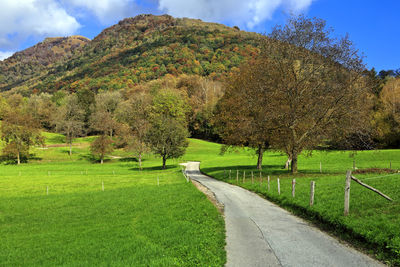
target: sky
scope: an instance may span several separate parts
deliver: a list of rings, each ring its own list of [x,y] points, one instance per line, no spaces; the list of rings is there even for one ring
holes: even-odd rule
[[[226,0],[0,0],[0,60],[9,57],[15,52],[30,47],[48,37],[76,35],[82,35],[92,39],[104,29],[127,17],[132,17],[143,13],[156,15],[167,14],[177,17],[199,18],[205,21],[222,23],[231,26],[238,26],[243,30],[268,34],[274,25],[283,24],[291,14],[304,14],[309,17],[317,17],[326,20],[328,26],[334,29],[334,34],[339,37],[348,33],[357,48],[364,57],[364,61],[369,69],[374,67],[377,71],[400,68],[400,1],[395,0]]]

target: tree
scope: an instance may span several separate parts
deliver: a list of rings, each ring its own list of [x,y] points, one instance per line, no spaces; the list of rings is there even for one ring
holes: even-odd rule
[[[337,39],[330,37],[331,31],[326,29],[325,21],[318,19],[309,19],[302,16],[297,16],[289,19],[285,26],[276,26],[268,37],[261,39],[260,54],[252,64],[250,71],[243,71],[247,66],[242,67],[241,74],[244,82],[236,86],[241,86],[249,90],[232,98],[243,101],[244,109],[239,110],[245,113],[237,118],[247,128],[250,140],[257,136],[259,127],[263,129],[260,134],[260,138],[266,138],[272,147],[284,151],[288,156],[290,162],[292,174],[297,172],[298,155],[305,149],[311,149],[317,146],[324,140],[341,135],[345,136],[362,126],[367,116],[365,111],[368,106],[367,95],[367,88],[363,74],[365,68],[360,57],[348,37]],[[253,120],[243,120],[243,115],[249,115]],[[244,128],[240,124],[239,131]]]
[[[54,115],[56,111],[56,107],[54,103],[53,101],[52,103],[52,98],[51,94],[43,93],[39,95],[33,95],[29,98],[27,102],[27,106],[28,112],[30,112],[35,119],[39,122],[42,127],[48,130],[52,128],[52,119],[53,113]]]
[[[165,169],[167,159],[180,157],[184,154],[188,144],[187,138],[188,136],[186,115],[189,109],[187,104],[180,92],[174,90],[164,89],[155,96],[152,102],[150,116],[151,125],[146,136],[146,140],[149,146],[154,153],[160,155],[162,158],[162,168]]]
[[[66,139],[66,141],[69,145],[69,155],[72,156],[72,143],[75,138],[80,136],[85,133],[85,123],[84,125],[85,112],[78,103],[78,99],[76,95],[70,95],[65,98],[65,104],[57,108],[57,114],[55,115],[54,122],[55,123],[57,132],[58,132],[64,135]]]
[[[319,144],[324,139],[328,139],[338,135],[346,135],[362,127],[366,117],[366,110],[368,106],[367,94],[368,90],[363,75],[365,67],[360,56],[347,36],[337,39],[330,37],[332,31],[326,28],[326,22],[320,19],[309,19],[302,16],[297,16],[289,19],[285,26],[276,26],[269,36],[270,40],[266,40],[262,47],[259,67],[265,75],[263,79],[268,79],[267,87],[265,88],[271,108],[268,114],[275,128],[271,141],[273,146],[286,152],[288,157],[292,159],[291,172],[297,173],[297,156],[305,149],[311,149]]]
[[[400,78],[389,78],[380,93],[379,100],[380,104],[375,114],[377,135],[381,139],[380,141],[387,147],[398,148],[400,145],[400,82]]]
[[[9,106],[3,110],[3,119],[1,125],[1,138],[6,144],[3,150],[3,153],[16,158],[18,166],[21,162],[21,158],[23,155],[28,156],[30,146],[43,143],[43,139],[40,132],[39,124],[32,116],[26,108],[26,105],[21,95],[14,95],[9,98]]]
[[[87,130],[90,126],[90,117],[92,113],[93,109],[93,105],[95,104],[95,93],[91,90],[87,88],[80,88],[76,93],[77,99],[77,103],[79,106],[80,110],[84,110],[83,123],[84,121],[84,126]]]
[[[184,155],[186,149],[188,145],[187,139],[188,135],[187,128],[176,120],[170,117],[164,115],[160,115],[152,124],[147,135],[147,141],[150,147],[154,153],[160,155],[162,158],[162,168],[166,170],[166,160],[172,158],[177,158]]]
[[[226,145],[233,146],[247,146],[256,149],[257,157],[257,169],[262,169],[263,153],[268,148],[271,129],[271,123],[269,118],[265,115],[269,113],[268,99],[265,98],[264,90],[260,90],[260,88],[265,88],[267,80],[260,82],[256,74],[258,71],[258,66],[250,63],[242,65],[239,72],[233,75],[225,84],[226,90],[224,95],[218,104],[216,112],[216,123],[218,126],[220,134]]]
[[[146,141],[147,135],[150,127],[149,118],[149,105],[151,104],[151,100],[149,96],[143,92],[137,92],[128,99],[129,100],[123,102],[118,106],[117,117],[119,121],[123,124],[119,130],[119,134],[122,138],[126,144],[125,150],[132,151],[137,155],[139,162],[139,169],[142,169],[142,155],[150,150]]]
[[[94,105],[91,113],[89,123],[90,121],[90,127],[94,130],[101,133],[103,135],[107,134],[112,138],[116,129],[118,128],[118,124],[115,118],[115,113],[117,109],[118,104],[121,100],[121,94],[118,92],[110,92],[102,92],[95,96],[95,105]]]
[[[101,135],[95,139],[91,144],[90,148],[93,155],[95,155],[99,156],[100,160],[100,163],[103,164],[104,159],[105,155],[112,152],[113,151],[113,147],[112,145],[113,141],[112,141],[111,137],[105,135]]]

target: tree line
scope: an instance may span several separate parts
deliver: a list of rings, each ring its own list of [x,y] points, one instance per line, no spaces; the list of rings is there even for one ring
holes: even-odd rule
[[[19,161],[28,155],[30,146],[43,143],[40,130],[45,129],[63,134],[72,154],[72,143],[75,138],[89,134],[98,136],[91,146],[91,151],[102,163],[106,154],[111,153],[114,148],[125,148],[138,158],[140,169],[143,153],[153,152],[161,157],[164,169],[167,159],[179,157],[184,154],[188,136],[223,142],[226,148],[242,146],[253,148],[257,154],[257,168],[261,168],[265,149],[275,149],[287,154],[286,168],[290,168],[293,173],[298,172],[297,159],[299,154],[316,149],[354,149],[399,148],[400,141],[400,71],[383,71],[367,70],[362,58],[348,36],[334,38],[332,30],[327,28],[324,20],[299,16],[290,18],[286,25],[274,27],[269,36],[260,36],[257,55],[250,57],[238,68],[229,73],[222,82],[196,75],[166,76],[160,79],[118,90],[103,90],[95,91],[84,88],[73,91],[58,91],[53,94],[35,94],[23,96],[17,93],[10,94],[4,93],[0,98],[1,137],[5,145],[2,153]]]

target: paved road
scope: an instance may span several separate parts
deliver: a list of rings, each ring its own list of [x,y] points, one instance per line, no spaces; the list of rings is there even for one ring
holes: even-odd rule
[[[335,239],[272,203],[244,189],[213,179],[201,174],[199,170],[199,162],[188,162],[186,169],[190,178],[196,180],[211,190],[215,195],[218,201],[224,205],[224,212],[226,225],[227,255],[227,266],[319,266],[341,266],[345,267],[352,266],[383,266],[382,264],[359,252],[345,245],[341,244]]]

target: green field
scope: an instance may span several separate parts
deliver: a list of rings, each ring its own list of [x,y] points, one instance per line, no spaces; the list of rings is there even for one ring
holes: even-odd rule
[[[118,150],[108,157],[104,165],[100,165],[90,156],[88,148],[93,136],[75,140],[72,158],[68,154],[68,147],[62,146],[64,140],[61,135],[46,133],[48,147],[37,147],[32,150],[33,154],[28,164],[16,165],[0,165],[0,265],[13,266],[95,265],[176,266],[221,266],[226,262],[224,219],[202,193],[184,179],[178,163],[190,160],[201,161],[202,171],[218,179],[245,187],[318,224],[321,228],[330,231],[392,265],[400,265],[400,173],[381,173],[353,174],[358,178],[380,190],[395,200],[390,202],[352,181],[351,187],[350,216],[343,217],[345,171],[353,167],[354,159],[358,169],[375,168],[387,168],[400,169],[400,150],[365,151],[354,154],[339,151],[327,152],[316,151],[310,156],[302,155],[299,159],[299,174],[294,176],[281,168],[287,158],[279,152],[269,151],[265,153],[261,184],[255,165],[257,159],[253,150],[241,149],[220,155],[221,145],[191,138],[186,155],[181,159],[168,161],[168,170],[160,170],[161,160],[150,155],[145,156],[143,171],[139,171],[137,162],[129,153]],[[316,181],[315,205],[309,207],[310,181]],[[291,180],[296,177],[296,194],[294,199],[291,194]],[[281,195],[277,191],[277,177],[281,179]],[[271,178],[269,191],[266,182],[266,176]],[[239,184],[236,179],[236,171],[239,171]],[[247,173],[243,184],[243,171]],[[250,179],[253,170],[254,182]]]
[[[184,179],[177,161],[170,161],[167,170],[160,170],[160,160],[150,156],[145,157],[143,171],[139,171],[137,162],[133,158],[111,159],[103,165],[95,164],[88,152],[88,143],[93,138],[83,138],[76,141],[73,151],[73,157],[68,157],[68,147],[36,148],[32,150],[36,156],[27,164],[17,165],[0,165],[0,266],[53,266],[58,265],[81,266],[221,266],[227,261],[224,249],[225,241],[224,219],[200,191]],[[57,144],[63,141],[62,137],[54,134],[46,134],[48,144]],[[116,151],[114,156],[127,156],[126,152]]]
[[[400,169],[400,150],[362,151],[353,156],[350,152],[342,152],[338,151],[328,152],[315,151],[311,156],[299,156],[299,174],[293,176],[282,168],[287,158],[279,152],[267,151],[264,156],[262,176],[264,181],[260,185],[259,172],[254,168],[257,160],[253,151],[243,149],[219,156],[220,145],[198,140],[191,140],[191,144],[185,159],[192,160],[200,160],[202,172],[221,180],[236,184],[236,171],[239,170],[239,185],[255,192],[302,216],[312,220],[323,228],[340,236],[390,264],[400,265],[400,173],[383,173],[353,174],[357,178],[389,195],[394,201],[390,202],[373,192],[351,181],[350,216],[343,216],[345,179],[347,170],[352,168],[354,158],[358,169],[375,168],[388,168],[391,162],[393,169]],[[314,207],[309,207],[310,185],[311,180],[316,182]],[[295,198],[292,197],[292,178],[296,178],[296,189]],[[277,183],[278,176],[280,179],[282,193],[278,196]],[[271,180],[269,192],[267,186],[266,179],[269,174]],[[254,175],[254,184],[251,180],[251,170]],[[246,178],[243,184],[243,170],[246,174]],[[233,171],[229,181],[229,170]],[[322,175],[320,171],[320,162],[322,166]]]

